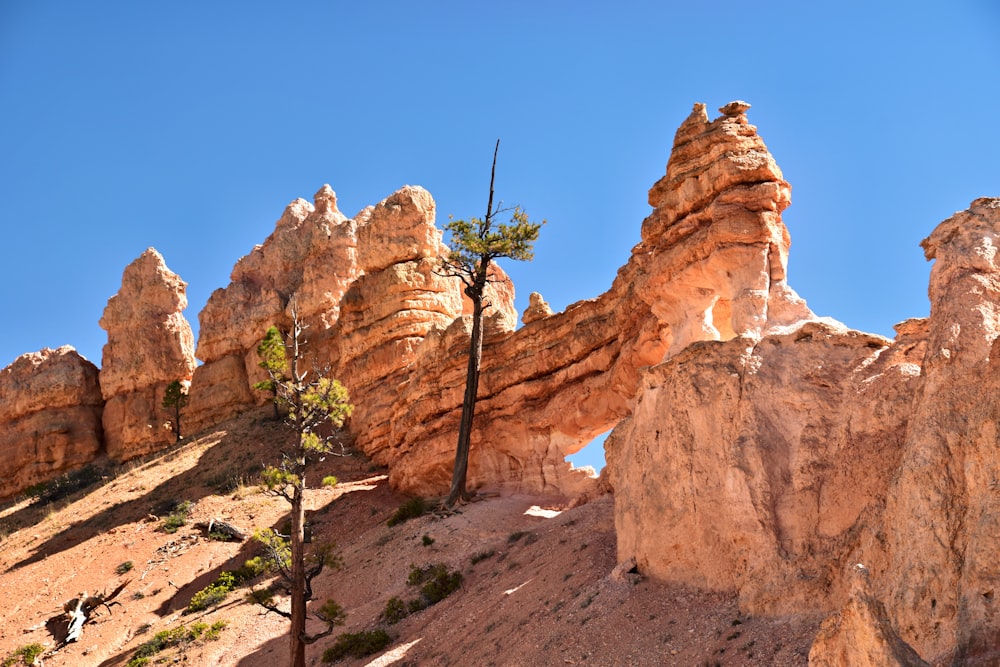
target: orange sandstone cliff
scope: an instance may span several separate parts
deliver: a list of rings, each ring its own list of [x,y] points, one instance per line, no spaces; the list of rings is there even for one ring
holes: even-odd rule
[[[0,455],[4,473],[0,479],[0,498],[11,496],[37,483],[46,481],[67,471],[84,466],[99,454],[103,444],[101,421],[103,400],[98,382],[98,368],[68,345],[54,350],[48,348],[22,355],[0,372]]]

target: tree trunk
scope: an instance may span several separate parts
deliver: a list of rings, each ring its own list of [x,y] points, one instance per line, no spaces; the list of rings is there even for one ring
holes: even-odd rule
[[[466,485],[474,412],[477,397],[482,351],[483,298],[481,292],[478,296],[469,294],[473,301],[473,326],[467,370],[465,391],[451,488],[444,505],[450,509],[460,498],[467,499]]]
[[[459,434],[450,492],[445,502],[445,507],[452,508],[459,499],[467,499],[466,483],[474,413],[477,396],[482,353],[483,302],[485,289],[488,282],[489,268],[491,259],[488,253],[480,254],[480,260],[472,277],[472,283],[467,285],[465,292],[473,302],[473,326]],[[499,145],[498,138],[495,148],[491,173],[488,202],[481,235],[488,233],[492,225],[496,162]]]
[[[290,667],[305,667],[305,643],[303,639],[305,633],[306,613],[304,551],[304,500],[303,496],[304,477],[295,488],[293,495],[290,536],[291,544],[291,565],[292,573],[290,647]]]

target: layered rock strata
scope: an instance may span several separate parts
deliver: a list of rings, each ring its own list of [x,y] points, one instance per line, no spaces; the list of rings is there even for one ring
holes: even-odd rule
[[[357,274],[355,225],[338,210],[335,193],[327,185],[315,194],[313,205],[300,198],[289,204],[277,222],[274,232],[249,254],[238,261],[231,274],[231,283],[226,287],[215,290],[199,315],[200,326],[197,355],[204,363],[197,368],[192,382],[188,418],[194,429],[215,424],[239,412],[268,401],[267,396],[252,389],[253,384],[266,378],[257,365],[256,348],[267,328],[273,325],[287,331],[290,320],[287,310],[291,296],[298,293],[297,306],[299,313],[315,329],[322,330],[338,320],[340,300]]]
[[[0,480],[0,498],[6,498],[34,484],[48,480],[60,474],[83,466],[99,454],[102,443],[101,416],[103,401],[98,381],[98,368],[68,346],[22,355],[0,372],[0,452],[3,459],[4,474]]]
[[[186,283],[166,266],[163,257],[150,247],[124,270],[120,291],[109,300],[99,324],[108,333],[99,378],[105,405],[102,417],[106,452],[112,459],[121,461],[154,451],[176,440],[168,413],[161,405],[165,389],[173,381],[189,382],[194,371],[193,332],[182,312],[187,306]]]

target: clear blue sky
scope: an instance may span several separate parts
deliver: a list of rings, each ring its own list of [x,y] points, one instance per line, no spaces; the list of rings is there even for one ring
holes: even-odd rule
[[[927,314],[927,265],[917,244],[935,225],[979,196],[1000,196],[1000,4],[992,0],[883,2],[593,2],[585,1],[463,2],[179,2],[0,0],[0,313],[0,368],[24,352],[70,344],[99,365],[105,335],[97,324],[107,300],[119,289],[122,269],[151,245],[187,283],[192,326],[212,290],[225,285],[234,262],[267,236],[287,203],[330,182],[348,216],[408,183],[425,186],[437,200],[439,220],[483,213],[493,142],[500,137],[497,196],[547,221],[532,264],[509,264],[522,310],[531,291],[540,291],[556,310],[604,291],[638,239],[649,187],[663,174],[674,131],[697,100],[714,109],[735,98],[751,102],[750,115],[793,187],[793,203],[783,217],[792,235],[790,283],[818,314],[836,317],[850,326],[891,336],[894,322]]]

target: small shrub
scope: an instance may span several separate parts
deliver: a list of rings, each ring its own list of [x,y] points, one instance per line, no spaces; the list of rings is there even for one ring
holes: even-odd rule
[[[422,568],[412,564],[407,580],[407,585],[420,587],[420,595],[406,603],[398,597],[393,597],[387,602],[386,607],[381,616],[388,624],[394,624],[400,621],[408,615],[416,613],[442,600],[460,587],[462,582],[462,574],[457,571],[449,571],[445,564],[433,564]]]
[[[186,522],[186,517],[176,515],[170,512],[170,514],[162,517],[157,528],[160,531],[166,533],[174,533]],[[162,516],[157,514],[153,516]]]
[[[323,663],[332,663],[348,656],[358,658],[366,657],[382,650],[388,646],[392,640],[386,631],[381,629],[354,633],[345,633],[338,636],[333,645],[324,651],[322,658]]]
[[[420,516],[424,515],[429,509],[427,503],[424,498],[418,496],[411,499],[402,504],[390,518],[387,522],[387,526],[391,527]]]
[[[204,638],[207,640],[212,641],[218,640],[222,630],[228,627],[228,621],[224,620],[219,620],[211,625],[204,634]]]
[[[193,640],[199,639],[209,627],[205,622],[198,621],[191,624],[188,629],[189,637]]]
[[[221,619],[211,626],[203,622],[193,623],[189,628],[183,625],[156,633],[153,638],[139,646],[130,660],[126,663],[126,667],[141,667],[151,664],[150,658],[165,650],[175,647],[183,647],[196,642],[207,640],[217,640],[221,631],[229,624]]]
[[[511,545],[519,541],[528,534],[526,531],[518,531],[509,535],[507,541],[508,544]]]
[[[223,603],[231,590],[213,585],[211,585],[197,592],[190,601],[185,613],[193,613],[205,610]]]
[[[134,566],[133,561],[125,561],[118,565],[115,570],[118,575],[123,575],[132,570]]]
[[[440,563],[421,568],[412,565],[406,584],[413,586],[421,586],[421,594],[427,606],[435,604],[445,598],[460,587],[462,582],[462,576],[460,572],[456,571],[449,572],[446,565]]]
[[[428,535],[426,533],[422,538],[422,542],[423,546],[429,546],[433,544],[434,544],[435,540]]]
[[[35,643],[21,647],[7,657],[2,664],[3,667],[11,667],[19,663],[26,666],[31,666],[40,655],[44,653],[45,649],[41,644]]]
[[[205,610],[218,605],[225,600],[230,592],[234,590],[240,583],[235,573],[231,571],[223,571],[214,582],[194,595],[189,603],[185,613],[192,613]]]
[[[176,533],[179,528],[185,525],[194,505],[192,501],[182,501],[176,505],[173,511],[161,521],[160,531],[170,534]]]
[[[429,571],[429,568],[422,568],[411,564],[409,573],[406,581],[407,585],[413,586],[420,585],[425,579]]]
[[[388,601],[381,615],[382,619],[386,621],[389,625],[395,624],[404,619],[409,613],[406,604],[403,600],[398,597],[391,597]]]
[[[480,552],[473,555],[470,559],[471,564],[474,565],[495,555],[495,550],[491,550]]]
[[[462,575],[459,571],[448,572],[446,567],[441,565],[439,570],[435,572],[434,576],[421,587],[421,594],[430,606],[444,599],[453,592],[460,588],[462,581]]]
[[[224,601],[230,593],[240,586],[248,584],[263,574],[271,570],[273,566],[265,558],[259,556],[246,560],[243,566],[235,570],[222,571],[214,582],[194,595],[189,603],[185,613],[192,613],[204,610],[217,605]]]
[[[266,573],[270,570],[270,565],[264,557],[256,556],[245,561],[244,565],[237,569],[234,574],[240,583],[247,583]]]
[[[50,486],[45,482],[40,482],[30,486],[23,492],[25,496],[30,497],[35,500],[41,500],[48,491]]]

